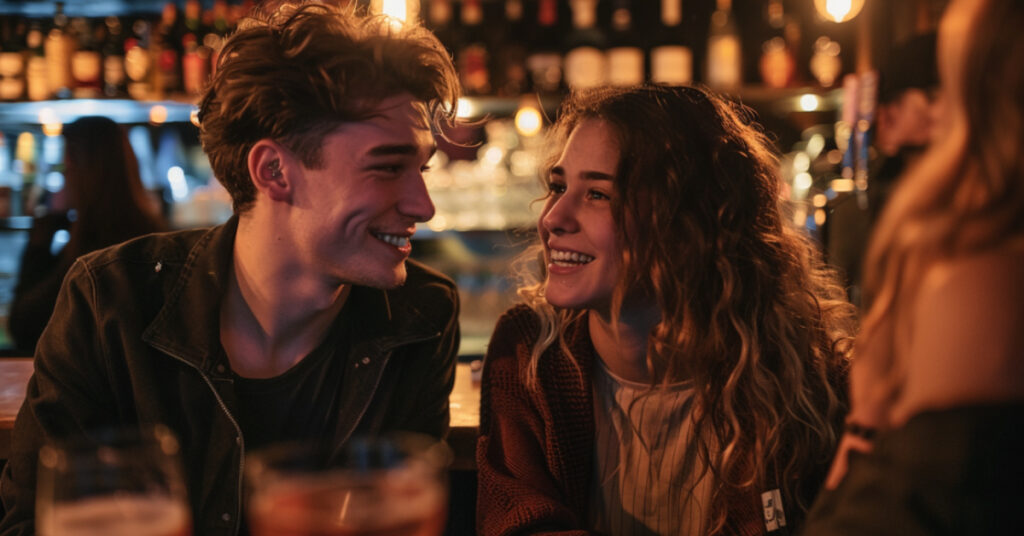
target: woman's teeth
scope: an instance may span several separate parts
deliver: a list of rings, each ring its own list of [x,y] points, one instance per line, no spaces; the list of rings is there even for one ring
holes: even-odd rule
[[[377,238],[385,242],[397,247],[406,247],[409,243],[409,237],[405,236],[401,236],[388,234],[378,233],[374,232],[373,235]]]
[[[594,260],[594,257],[580,253],[567,251],[551,250],[550,254],[551,260],[555,265],[564,266],[570,266],[576,264],[585,264]]]

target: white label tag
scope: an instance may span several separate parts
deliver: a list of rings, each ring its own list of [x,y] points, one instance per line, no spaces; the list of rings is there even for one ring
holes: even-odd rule
[[[780,492],[778,488],[761,493],[761,497],[766,530],[770,532],[774,531],[786,526],[785,515]]]

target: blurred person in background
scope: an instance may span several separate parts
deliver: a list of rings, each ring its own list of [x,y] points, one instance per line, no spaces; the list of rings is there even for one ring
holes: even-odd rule
[[[643,87],[576,92],[564,103],[553,131],[554,160],[544,172],[548,193],[538,226],[541,242],[530,253],[537,276],[518,291],[524,302],[505,313],[498,322],[485,356],[477,461],[479,470],[478,529],[483,536],[522,534],[755,534],[798,527],[822,483],[839,438],[846,410],[845,375],[855,311],[805,235],[791,225],[782,210],[776,160],[762,132],[720,98],[697,88]]]
[[[430,32],[417,24],[394,29],[389,19],[313,2],[254,13],[224,44],[216,73],[199,103],[200,138],[214,174],[231,194],[235,215],[219,227],[152,235],[79,258],[68,273],[52,319],[37,346],[34,372],[13,431],[12,456],[5,467],[0,488],[7,513],[0,525],[2,535],[32,533],[37,455],[43,443],[88,435],[98,429],[166,424],[180,439],[184,474],[196,535],[233,535],[245,532],[242,489],[246,453],[281,442],[313,442],[340,452],[353,437],[403,431],[443,438],[449,427],[449,404],[459,340],[457,290],[449,279],[409,258],[415,224],[429,220],[435,212],[422,176],[435,147],[432,131],[440,122],[454,120],[459,89],[456,72],[445,49]]]
[[[828,204],[829,213],[823,233],[828,262],[842,271],[852,301],[859,306],[861,301],[863,283],[862,271],[869,237],[898,179],[908,167],[920,157],[933,136],[933,123],[939,103],[938,78],[936,63],[936,34],[929,33],[916,36],[898,45],[888,57],[880,75],[875,123],[873,127],[873,146],[877,154],[870,166],[866,208],[859,206],[856,193],[839,193]]]
[[[1024,158],[1021,153],[1024,135],[1024,4],[1018,0],[952,0],[940,24],[938,55],[943,101],[936,140],[919,162],[907,172],[887,205],[871,243],[866,267],[869,304],[851,373],[851,410],[848,427],[827,484],[831,489],[815,507],[806,535],[984,535],[1021,533],[1020,506],[1024,501],[1024,353]]]
[[[54,210],[44,216],[35,218],[21,262],[18,281],[10,313],[9,328],[18,352],[23,355],[33,355],[37,342],[53,311],[61,284],[70,267],[79,256],[142,235],[166,230],[167,226],[160,213],[157,200],[147,193],[140,180],[138,163],[124,131],[117,123],[105,117],[81,117],[63,128],[65,187],[54,200]]]

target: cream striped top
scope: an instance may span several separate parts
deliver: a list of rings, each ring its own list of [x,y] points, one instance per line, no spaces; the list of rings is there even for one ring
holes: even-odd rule
[[[648,384],[627,381],[612,374],[598,357],[595,361],[593,384],[595,421],[595,464],[589,511],[591,526],[597,531],[610,536],[685,535],[703,535],[711,493],[711,474],[701,470],[695,448],[687,448],[692,434],[691,412],[693,391],[691,382],[683,382],[652,390]]]

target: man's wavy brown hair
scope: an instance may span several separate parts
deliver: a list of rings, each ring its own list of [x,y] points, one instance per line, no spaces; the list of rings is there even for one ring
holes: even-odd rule
[[[649,336],[648,366],[655,383],[693,379],[696,399],[694,444],[717,482],[708,519],[712,533],[729,533],[730,496],[750,496],[779,486],[786,500],[788,516],[798,520],[809,506],[800,500],[814,495],[836,446],[846,408],[845,375],[856,313],[808,239],[784,216],[776,159],[764,134],[752,125],[746,112],[701,89],[649,85],[626,89],[611,88],[575,93],[563,104],[553,132],[553,163],[573,129],[585,119],[598,118],[609,124],[619,144],[621,156],[614,184],[612,210],[619,232],[624,267],[613,299],[613,312],[620,309],[627,294],[641,293],[656,301],[662,318]],[[537,365],[547,348],[556,343],[568,353],[560,328],[581,312],[555,309],[544,300],[543,262],[537,280],[520,288],[520,295],[538,313],[543,326],[525,382],[536,389]]]
[[[317,3],[283,4],[272,10],[260,10],[242,22],[220,52],[216,73],[199,103],[199,117],[202,146],[209,157],[213,173],[231,194],[236,214],[246,211],[254,201],[256,192],[247,169],[247,156],[254,143],[262,139],[274,139],[295,153],[306,167],[320,167],[323,138],[343,123],[368,119],[382,99],[406,92],[425,103],[434,121],[454,119],[459,91],[457,75],[446,49],[429,31],[416,24],[396,26],[387,18]]]

